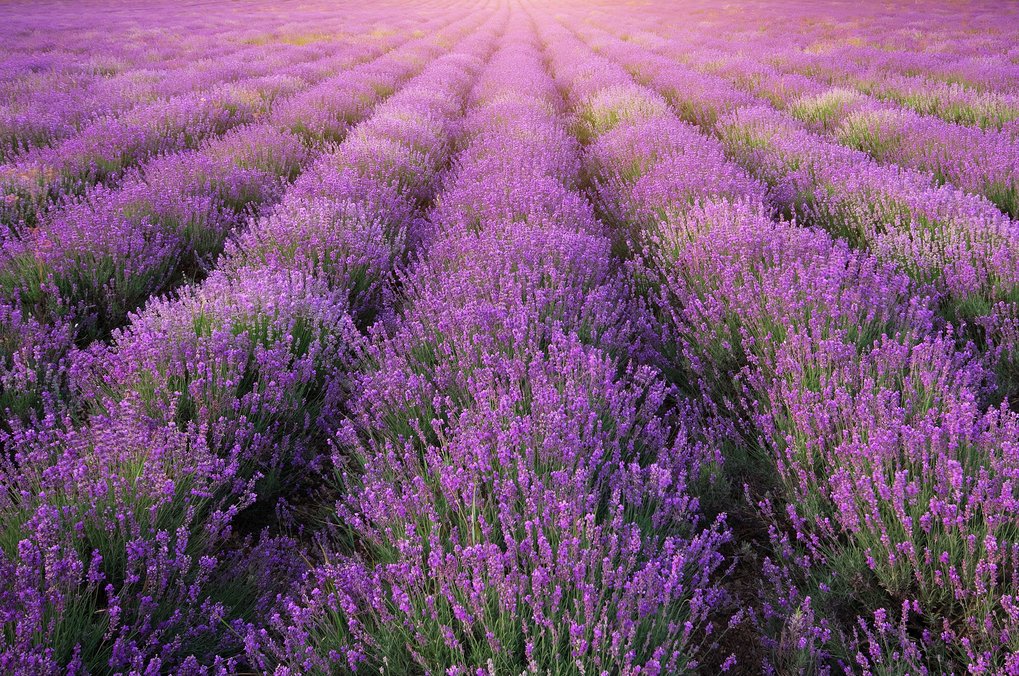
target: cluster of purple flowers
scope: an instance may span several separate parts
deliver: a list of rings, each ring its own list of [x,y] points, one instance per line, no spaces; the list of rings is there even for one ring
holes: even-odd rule
[[[992,202],[949,183],[938,185],[933,176],[891,164],[882,164],[864,152],[839,144],[836,139],[811,131],[803,122],[762,102],[728,80],[668,61],[661,55],[598,30],[588,29],[593,44],[666,96],[683,119],[703,127],[721,139],[727,156],[769,186],[768,204],[804,225],[820,227],[858,247],[868,248],[881,259],[894,262],[920,285],[931,287],[930,293],[938,294],[938,311],[948,321],[967,326],[966,336],[974,339],[999,372],[1003,397],[1017,396],[1009,386],[1014,380],[1017,346],[1007,327],[1019,287],[1019,225]]]
[[[611,242],[579,191],[579,147],[569,131],[555,82],[545,70],[527,18],[517,15],[475,87],[459,153],[428,217],[427,252],[403,277],[404,310],[367,350],[371,368],[357,382],[350,420],[336,441],[339,530],[325,561],[312,572],[302,593],[283,606],[263,642],[264,665],[280,662],[279,673],[375,668],[432,673],[512,673],[566,668],[575,672],[670,673],[695,668],[713,639],[707,612],[722,595],[715,582],[727,533],[720,524],[703,524],[689,487],[716,459],[716,449],[700,435],[695,416],[665,410],[670,391],[654,369],[629,362],[638,328],[631,321],[627,287],[613,271]]]
[[[720,138],[706,138],[671,112],[656,112],[655,92],[621,83],[626,72],[616,66],[615,77],[587,78],[573,92],[580,111],[595,107],[609,95],[620,101],[611,129],[595,135],[588,152],[595,201],[629,241],[660,324],[662,356],[676,379],[709,396],[733,441],[725,460],[758,464],[755,491],[772,484],[783,508],[776,514],[773,500],[761,500],[779,561],[765,561],[769,591],[757,617],[774,668],[883,670],[895,660],[908,672],[940,671],[962,662],[980,674],[1018,668],[1012,603],[1019,567],[1016,530],[1017,415],[1003,408],[984,408],[992,388],[986,367],[937,319],[939,286],[933,287],[880,239],[892,223],[902,228],[902,242],[917,230],[877,213],[876,192],[895,190],[896,171],[862,185],[846,175],[880,171],[863,155],[816,139],[771,109],[733,107],[714,118],[692,118]],[[972,227],[999,232],[998,247],[984,247],[985,260],[998,262],[1001,270],[984,276],[997,282],[1017,268],[1006,251],[1016,243],[1013,225],[997,211],[985,206]],[[652,55],[641,62],[641,48],[600,35],[598,45],[656,85],[668,77],[668,66]],[[782,180],[815,190],[794,214],[847,239],[835,241],[829,233],[771,219],[769,207],[783,207],[782,194],[801,195]],[[871,240],[837,228],[869,208]],[[856,211],[832,208],[819,220],[817,204],[858,200]],[[585,69],[609,72],[615,65],[587,54]],[[1015,332],[1014,311],[1001,310],[1001,333]],[[674,99],[705,88],[675,85],[664,90]],[[678,114],[726,97],[709,95],[690,107],[677,105]],[[729,157],[766,181],[766,188],[739,170]],[[968,237],[968,256],[958,255],[972,266],[974,238]],[[819,178],[841,176],[844,182],[830,187]],[[871,252],[850,249],[849,244],[866,244]],[[944,257],[946,241],[934,241]],[[942,258],[939,273],[950,273]]]
[[[341,138],[351,124],[366,116],[378,102],[422,68],[422,59],[438,54],[440,47],[432,38],[416,38],[378,58],[322,81],[335,102],[330,107],[316,88],[291,97],[281,115],[275,110],[267,122],[242,125],[194,150],[156,157],[114,188],[100,186],[68,204],[21,237],[7,241],[0,256],[6,317],[0,328],[5,333],[3,394],[20,415],[39,407],[43,393],[65,385],[59,376],[64,356],[76,345],[107,337],[150,297],[204,277],[233,231],[281,199],[287,185],[319,154],[314,143],[323,137]],[[291,130],[291,113],[304,107],[329,115],[329,125],[302,136]],[[37,351],[44,335],[48,344],[44,354]]]
[[[247,515],[272,506],[278,496],[304,494],[325,459],[326,440],[338,426],[362,339],[351,317],[349,293],[333,280],[292,260],[226,265],[199,285],[151,303],[114,334],[111,346],[96,344],[66,368],[84,400],[77,416],[50,413],[23,425],[13,420],[3,470],[4,541],[0,561],[5,572],[1,658],[4,670],[19,673],[70,671],[225,673],[237,671],[244,637],[304,566],[297,543]],[[436,34],[418,38],[394,56],[388,78],[378,66],[362,75],[397,85],[424,68],[421,74],[350,134],[349,142],[319,162],[319,185],[346,160],[367,179],[394,186],[400,195],[410,192],[380,171],[392,158],[371,154],[370,130],[390,130],[387,120],[405,121],[405,112],[430,102],[436,115],[459,111],[476,57],[441,54],[442,40],[462,38],[475,52],[494,40],[490,30],[476,30],[486,15],[472,14]],[[207,147],[207,157],[243,171],[285,167],[263,137],[291,138],[291,132],[252,126],[246,139],[227,136]],[[27,346],[38,356],[46,349],[40,324],[13,309],[5,320],[36,342]],[[209,165],[189,164],[172,155],[156,162],[174,189],[173,178],[199,176]],[[428,115],[416,131],[400,128],[387,134],[395,147],[400,132],[407,133],[407,146],[431,132],[435,148],[444,148],[446,128],[435,129]],[[286,191],[297,196],[317,181],[312,177]],[[251,226],[274,222],[268,215]],[[297,159],[308,153],[296,143]],[[358,165],[357,148],[366,150]]]
[[[450,34],[461,38],[470,30],[476,30],[453,51],[430,63],[423,72],[375,109],[369,118],[350,130],[343,142],[317,160],[291,187],[279,205],[229,244],[220,265],[226,271],[247,267],[278,266],[301,270],[321,278],[345,295],[351,312],[361,326],[366,326],[383,310],[391,308],[396,272],[407,262],[426,236],[421,210],[435,192],[448,161],[471,80],[492,37],[492,26],[479,27],[477,17],[468,17],[449,29]],[[398,55],[396,68],[408,72],[421,69],[416,64],[427,55],[433,59],[441,52],[438,39],[422,38],[421,52]]]
[[[831,87],[850,88],[924,115],[936,116],[947,122],[989,129],[1019,130],[1019,102],[1013,85],[1019,73],[1015,59],[1014,7],[985,5],[968,14],[966,28],[957,15],[945,6],[931,12],[932,4],[900,9],[883,17],[867,5],[826,7],[828,20],[817,22],[813,7],[805,3],[791,4],[778,13],[765,2],[744,3],[744,11],[725,15],[697,0],[684,4],[666,32],[647,22],[634,22],[627,32],[648,45],[663,46],[674,43],[668,54],[686,63],[724,69],[748,85],[767,71],[779,70],[804,81]],[[697,27],[681,23],[693,4],[699,4],[704,23]],[[616,12],[597,18],[602,25],[619,24]],[[727,68],[735,55],[745,70]]]
[[[842,144],[865,151],[880,162],[899,165],[932,174],[934,179],[986,197],[998,207],[1013,217],[1019,216],[1019,156],[1015,147],[1016,133],[1007,130],[978,128],[945,121],[933,115],[923,115],[851,88],[827,85],[797,72],[787,73],[754,57],[709,54],[690,65],[723,77],[761,98],[759,102],[785,109],[815,132],[828,134]]]
[[[380,16],[348,17],[342,20],[292,22],[276,44],[268,44],[267,34],[279,29],[278,19],[271,17],[250,18],[246,29],[226,28],[223,15],[198,26],[157,24],[145,31],[145,40],[124,40],[121,31],[137,31],[130,14],[114,17],[118,12],[109,7],[104,14],[105,31],[96,31],[90,24],[57,28],[42,14],[26,17],[7,7],[2,21],[10,27],[21,19],[27,39],[5,43],[9,50],[0,62],[0,89],[4,103],[0,108],[0,159],[6,160],[31,148],[51,144],[72,135],[96,118],[119,114],[137,106],[176,95],[206,90],[220,84],[289,68],[302,76],[313,73],[324,56],[346,54],[351,58],[384,42],[358,40],[358,33],[369,33]],[[329,40],[298,42],[292,38],[309,33],[320,35],[332,33]],[[304,73],[297,69],[303,60]],[[351,34],[342,38],[340,31]],[[159,7],[157,13],[169,8]]]
[[[115,183],[124,172],[154,156],[195,147],[233,127],[271,117],[273,124],[327,139],[341,138],[344,128],[392,86],[392,82],[350,91],[351,67],[369,63],[408,40],[410,31],[381,34],[378,27],[364,26],[362,34],[354,34],[344,40],[324,40],[322,44],[285,43],[275,38],[271,51],[264,44],[239,50],[244,53],[225,55],[189,80],[190,71],[164,80],[166,87],[143,96],[138,104],[89,116],[65,136],[40,145],[19,138],[10,142],[25,148],[12,154],[0,168],[0,221],[16,234],[42,221],[49,206],[85,191],[95,183]],[[421,24],[426,31],[440,30],[450,20],[440,17]],[[389,68],[383,64],[379,76]],[[300,31],[298,24],[289,30]]]

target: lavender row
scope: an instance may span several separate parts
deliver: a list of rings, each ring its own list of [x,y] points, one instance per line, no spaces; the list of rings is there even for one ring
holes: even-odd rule
[[[1004,91],[981,91],[955,83],[932,82],[927,76],[876,76],[872,70],[846,70],[845,62],[836,56],[832,63],[842,63],[839,70],[828,70],[823,66],[803,61],[798,55],[793,58],[783,54],[774,59],[775,64],[789,72],[823,78],[832,86],[850,87],[884,101],[892,102],[919,114],[934,116],[948,122],[990,130],[1001,130],[1013,139],[1019,136],[1019,97],[1012,88]],[[1005,68],[998,76],[1006,82],[1012,81],[1017,63]]]
[[[212,262],[230,229],[240,221],[251,207],[275,200],[285,185],[280,179],[293,179],[313,153],[305,147],[326,140],[341,140],[347,129],[420,67],[423,60],[440,48],[434,39],[418,39],[378,59],[328,79],[316,87],[288,99],[271,113],[267,122],[242,126],[194,151],[157,158],[114,190],[100,187],[52,217],[19,241],[8,242],[4,256],[11,283],[9,295],[28,305],[45,294],[37,287],[50,286],[59,293],[46,295],[45,301],[72,313],[78,306],[78,296],[108,296],[85,304],[95,312],[112,315],[101,323],[107,333],[126,312],[138,306],[148,295],[184,270],[194,272]],[[166,274],[157,274],[132,290],[132,278],[163,267],[165,261],[181,256],[155,256],[143,246],[115,249],[140,235],[157,247],[165,242],[159,231],[178,234],[176,245],[193,261],[177,261]],[[103,278],[92,284],[74,283],[92,273],[112,267],[111,278],[124,283],[128,290],[111,288]],[[32,278],[18,283],[17,270],[33,269]],[[138,260],[149,260],[151,265],[135,265]],[[31,316],[46,314],[41,306]],[[124,309],[103,312],[114,305]],[[313,115],[319,124],[309,124]],[[108,258],[106,265],[95,261]]]
[[[824,85],[797,73],[787,74],[754,56],[731,56],[712,53],[691,56],[683,51],[684,59],[695,67],[723,77],[763,99],[760,104],[770,103],[788,112],[814,132],[828,134],[837,142],[866,152],[882,163],[892,163],[930,173],[938,183],[947,183],[987,198],[1012,217],[1019,217],[1019,147],[1015,133],[994,129],[985,130],[953,124],[929,115],[921,115],[852,90]],[[675,54],[671,46],[666,53]]]
[[[315,155],[304,143],[325,137],[336,139],[439,50],[442,32],[434,38],[420,38],[378,59],[323,82],[323,86],[294,97],[266,123],[243,126],[199,149],[156,159],[117,189],[98,188],[70,205],[20,240],[6,243],[0,263],[4,338],[0,401],[11,416],[23,418],[46,403],[41,394],[64,389],[68,354],[73,347],[106,337],[151,296],[205,274],[231,232],[255,212],[279,200],[286,186]],[[287,129],[309,109],[321,123],[302,138]],[[466,29],[448,33],[455,38]]]
[[[83,192],[92,184],[114,181],[126,170],[155,155],[191,148],[238,125],[255,121],[269,114],[278,99],[284,99],[306,88],[317,78],[327,77],[354,64],[372,59],[387,49],[386,42],[326,56],[328,67],[323,70],[308,69],[300,52],[276,61],[266,75],[258,75],[202,91],[193,91],[132,109],[121,116],[102,118],[84,127],[80,132],[50,148],[37,148],[0,167],[0,190],[4,194],[0,203],[0,221],[16,233],[41,221],[48,207],[60,199]]]
[[[336,513],[355,548],[338,541],[299,594],[282,608],[261,648],[265,667],[284,673],[388,668],[398,672],[514,673],[566,667],[581,672],[664,673],[694,665],[695,633],[716,590],[707,582],[718,565],[722,532],[697,526],[695,502],[684,493],[685,481],[710,459],[710,451],[687,439],[673,415],[659,416],[667,391],[651,369],[624,366],[630,331],[624,319],[625,289],[612,274],[611,245],[576,186],[579,175],[577,145],[568,133],[560,97],[544,68],[526,20],[519,13],[476,88],[464,147],[429,219],[434,231],[426,254],[404,278],[406,310],[367,351],[372,369],[357,381],[351,421],[340,433],[335,460],[342,491]]]
[[[788,4],[782,12],[774,12],[769,3],[756,3],[730,21],[726,32],[701,32],[705,44],[720,45],[733,38],[753,50],[794,49],[805,57],[812,56],[820,63],[835,65],[841,62],[907,76],[922,75],[933,81],[964,84],[975,88],[1007,91],[1013,87],[1014,68],[1019,51],[1015,47],[1014,8],[994,3],[970,6],[964,13],[944,2],[896,8],[888,12],[877,12],[867,5],[825,7],[829,21],[815,21],[817,5],[807,1]]]
[[[728,79],[752,93],[785,110],[816,132],[828,134],[838,142],[867,152],[881,162],[893,163],[931,173],[939,183],[949,183],[968,191],[985,196],[1014,218],[1019,213],[1019,187],[1015,179],[1019,166],[1014,133],[1005,131],[984,130],[948,123],[936,117],[921,115],[887,104],[861,93],[839,87],[830,88],[798,74],[788,75],[751,57],[721,57],[711,54],[690,59],[696,66]]]
[[[434,60],[360,124],[336,150],[318,159],[289,189],[283,201],[234,242],[208,280],[175,296],[151,302],[123,331],[116,331],[112,347],[91,354],[89,392],[106,407],[131,403],[143,406],[144,419],[179,425],[182,417],[198,427],[221,456],[232,457],[244,475],[275,475],[264,488],[299,485],[306,480],[297,469],[314,469],[321,461],[321,434],[334,425],[345,393],[343,380],[355,364],[332,351],[320,356],[316,349],[335,342],[348,353],[360,342],[352,318],[356,313],[350,281],[339,273],[362,262],[358,247],[366,245],[356,223],[334,218],[316,238],[302,243],[293,235],[310,224],[301,211],[293,218],[295,209],[312,201],[321,207],[332,201],[342,216],[345,206],[377,207],[370,220],[383,218],[415,220],[416,201],[444,161],[446,138],[459,112],[477,61],[491,43],[498,17],[485,20],[470,14],[442,33],[407,49],[425,59],[439,54],[433,41],[460,40],[458,48]],[[328,264],[312,270],[300,254],[318,252],[331,238],[351,240],[349,245],[336,247]],[[259,248],[267,236],[289,236],[291,258],[277,248]],[[391,276],[400,254],[372,272],[382,278]],[[380,206],[371,197],[382,194],[394,200]],[[418,120],[406,120],[408,110],[418,111]],[[285,360],[281,364],[267,357],[275,353]]]
[[[0,87],[5,95],[31,90],[48,76],[77,76],[94,78],[81,83],[101,84],[106,77],[114,79],[139,69],[161,71],[203,67],[220,60],[255,59],[273,42],[282,51],[304,46],[314,49],[364,38],[383,41],[397,27],[421,22],[425,14],[397,14],[403,9],[396,5],[350,8],[340,16],[332,12],[333,6],[326,3],[306,3],[302,12],[296,13],[286,8],[271,9],[256,2],[241,2],[214,14],[199,8],[141,3],[104,7],[102,12],[77,11],[69,8],[63,11],[37,3],[36,11],[28,12],[14,4],[3,7],[3,22],[7,32],[0,58]],[[433,4],[421,6],[425,12],[440,8]],[[138,10],[143,5],[149,12],[143,17]]]
[[[344,50],[353,59],[367,47],[367,35],[354,36],[326,44],[294,45],[235,45],[233,50],[224,54],[216,41],[203,45],[211,56],[204,58],[201,52],[187,54],[188,60],[181,65],[175,61],[150,63],[128,68],[121,66],[113,76],[89,71],[46,70],[25,76],[1,89],[5,103],[0,112],[0,160],[8,161],[35,146],[49,145],[75,133],[98,118],[115,115],[132,108],[176,95],[206,90],[224,83],[271,73],[280,68],[304,63],[308,74],[295,67],[294,75],[314,77],[314,70],[325,66],[314,61],[330,56],[337,61]],[[378,32],[367,26],[362,29],[365,34]]]
[[[761,604],[751,618],[763,635],[771,668],[811,671],[881,669],[893,659],[920,673],[952,670],[963,664],[974,674],[1014,668],[1017,657],[1010,605],[1017,581],[1014,475],[1019,462],[1015,444],[1019,421],[1013,413],[980,408],[988,373],[948,335],[936,330],[930,300],[900,271],[821,232],[767,219],[766,189],[725,159],[724,145],[702,135],[664,109],[656,93],[625,83],[625,71],[575,45],[572,60],[591,72],[575,91],[582,110],[601,110],[595,119],[608,120],[588,150],[597,199],[616,222],[630,228],[660,331],[665,368],[707,395],[732,426],[733,444],[726,460],[757,467],[757,487],[778,484],[782,524],[792,532],[771,531],[778,560],[764,560]],[[848,611],[860,616],[847,626],[838,617]]]
[[[894,52],[833,44],[832,36],[819,36],[815,42],[790,47],[790,19],[795,20],[796,10],[783,12],[780,20],[763,30],[747,24],[727,25],[718,35],[695,29],[669,32],[664,39],[678,39],[676,55],[684,59],[710,54],[709,59],[726,60],[735,43],[743,54],[763,57],[769,63],[789,73],[820,79],[832,86],[848,87],[903,106],[921,114],[937,116],[947,121],[989,129],[1006,129],[1014,133],[1019,115],[1019,104],[1014,85],[1017,63],[1003,54],[1015,40],[1016,31],[1007,29],[997,36],[997,48],[985,43],[978,51],[953,63],[941,49],[938,53],[919,54],[914,50]],[[964,42],[955,27],[942,31],[953,36],[949,45],[957,48]],[[743,20],[760,21],[762,16],[749,11]],[[999,19],[995,25],[1009,26]]]
[[[663,93],[683,118],[713,131],[721,140],[728,156],[769,186],[769,203],[800,222],[824,229],[856,246],[868,247],[881,259],[894,262],[920,285],[928,285],[939,297],[939,313],[956,324],[967,323],[998,370],[1001,396],[1015,396],[1018,349],[1012,340],[1019,268],[1019,226],[987,201],[949,186],[935,186],[923,175],[893,166],[881,165],[861,151],[847,148],[808,131],[800,122],[771,108],[753,104],[753,97],[722,79],[675,65],[669,60],[605,36],[604,51],[628,66],[643,80]]]
[[[320,86],[290,99],[267,123],[244,126],[199,150],[158,158],[116,190],[100,188],[63,210],[23,239],[5,245],[2,268],[5,283],[3,404],[13,407],[15,415],[26,415],[30,404],[38,404],[38,393],[60,380],[62,356],[72,345],[106,335],[150,295],[203,272],[219,251],[228,233],[256,207],[276,200],[289,179],[313,156],[289,130],[296,120],[313,112],[318,121],[314,134],[302,127],[306,141],[340,138],[347,127],[416,68],[427,51],[439,48],[419,39],[412,48],[400,50],[379,60],[322,82]]]
[[[378,108],[370,119],[352,129],[336,149],[321,157],[291,188],[273,212],[253,225],[229,244],[219,266],[229,274],[242,268],[277,267],[293,268],[321,278],[331,286],[344,290],[350,311],[360,326],[366,327],[391,305],[393,273],[407,262],[410,253],[424,243],[426,234],[419,211],[430,202],[447,164],[468,84],[478,66],[474,58],[483,56],[493,38],[493,20],[439,63],[450,69],[447,89],[438,89],[436,83],[442,72],[437,65]],[[437,40],[437,49],[448,39]]]
[[[82,427],[55,420],[16,432],[10,445],[15,464],[5,468],[3,565],[5,572],[5,629],[0,659],[8,671],[70,671],[234,673],[245,668],[237,657],[279,590],[298,577],[302,554],[293,538],[252,531],[244,517],[257,505],[314,480],[326,436],[342,408],[360,337],[348,312],[347,292],[327,279],[281,261],[275,266],[241,266],[213,274],[205,283],[177,298],[154,302],[117,336],[113,348],[82,368],[91,373],[97,410]],[[483,28],[430,66],[356,129],[387,129],[387,121],[402,122],[406,107],[432,111],[409,139],[420,140],[445,111],[455,116],[455,101],[469,86],[470,72],[493,39],[492,28]],[[391,182],[365,165],[363,179]],[[340,147],[352,155],[358,146],[350,139]],[[397,145],[400,133],[390,131],[385,138]],[[379,160],[364,152],[365,163]],[[480,23],[471,15],[462,24]]]

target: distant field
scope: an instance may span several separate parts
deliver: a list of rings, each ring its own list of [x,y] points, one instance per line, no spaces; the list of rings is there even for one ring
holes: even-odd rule
[[[660,0],[188,1],[12,1],[0,5],[0,674],[426,674],[440,676],[743,674],[1019,674],[1019,2],[955,1]]]

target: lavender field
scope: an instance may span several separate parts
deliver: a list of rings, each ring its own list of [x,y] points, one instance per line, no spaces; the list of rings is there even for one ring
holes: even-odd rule
[[[0,674],[402,674],[446,676],[740,674],[1019,674],[1019,4],[1002,1],[668,0],[214,0],[10,0],[0,13]]]

